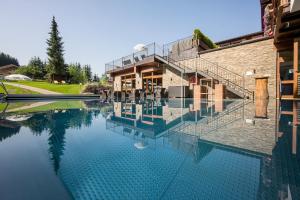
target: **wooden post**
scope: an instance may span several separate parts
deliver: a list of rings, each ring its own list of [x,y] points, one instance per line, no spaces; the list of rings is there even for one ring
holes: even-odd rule
[[[296,102],[293,102],[293,119],[292,128],[293,126],[292,131],[292,153],[295,154],[297,153],[297,120],[298,122],[297,117],[297,115]]]
[[[218,101],[223,101],[223,99],[225,99],[226,92],[226,88],[225,85],[221,84],[216,84],[215,87],[215,100]]]
[[[277,51],[277,55],[276,66],[276,98],[279,99],[281,95],[280,92],[281,92],[280,89],[281,85],[279,84],[281,84],[280,75],[280,56],[279,51]]]
[[[299,42],[299,40],[298,39],[294,39],[294,49],[293,53],[294,51],[293,60],[293,72],[294,70],[293,77],[293,94],[294,98],[298,96],[298,58],[299,60],[298,56]]]
[[[255,80],[256,87],[255,94],[255,100],[261,99],[259,100],[264,100],[269,98],[268,87],[268,77],[257,77]]]

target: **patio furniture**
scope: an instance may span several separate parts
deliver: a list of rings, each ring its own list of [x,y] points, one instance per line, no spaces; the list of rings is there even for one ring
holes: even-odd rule
[[[128,60],[124,60],[123,63],[124,66],[127,65],[131,64],[131,60],[129,58]]]
[[[138,57],[136,57],[138,56],[134,57],[135,62],[139,62],[140,61]]]

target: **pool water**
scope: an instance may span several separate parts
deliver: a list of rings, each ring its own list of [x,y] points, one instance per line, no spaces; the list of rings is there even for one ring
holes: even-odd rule
[[[300,102],[271,100],[260,102],[237,100],[229,100],[221,102],[195,101],[191,99],[170,99],[153,101],[137,102],[67,101],[47,102],[21,102],[0,104],[2,114],[0,116],[0,199],[160,199],[218,199],[222,200],[261,199],[300,199],[300,167],[298,123],[300,119]]]

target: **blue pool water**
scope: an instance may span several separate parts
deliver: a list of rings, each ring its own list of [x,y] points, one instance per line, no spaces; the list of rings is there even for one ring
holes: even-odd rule
[[[300,199],[300,166],[298,124],[300,117],[300,103],[291,101],[281,102],[272,101],[255,103],[241,100],[218,102],[195,102],[191,100],[173,99],[141,102],[60,101],[56,102],[24,102],[1,104],[2,112],[0,120],[0,199],[132,199],[218,199],[222,200],[259,199]]]

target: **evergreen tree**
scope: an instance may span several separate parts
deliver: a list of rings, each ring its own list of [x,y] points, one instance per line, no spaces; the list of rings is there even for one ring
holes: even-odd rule
[[[66,72],[66,64],[65,66],[64,62],[63,51],[64,53],[63,46],[62,38],[60,35],[58,30],[58,26],[55,20],[55,18],[53,15],[50,34],[49,32],[50,37],[47,41],[48,49],[47,47],[48,63],[47,69],[48,71],[48,76],[52,78],[50,79],[53,80],[53,75],[65,76]]]
[[[43,79],[46,74],[46,67],[44,62],[38,57],[35,57],[31,58],[27,67],[29,67],[31,70],[33,80],[34,79]]]
[[[85,80],[89,82],[92,80],[92,73],[90,65],[85,65],[83,68],[83,75]]]
[[[99,82],[100,80],[99,76],[97,75],[99,74],[94,74],[93,78],[93,82]]]
[[[13,64],[17,66],[19,66],[18,60],[15,58],[9,55],[2,52],[0,54],[0,66],[9,65],[9,64]]]

